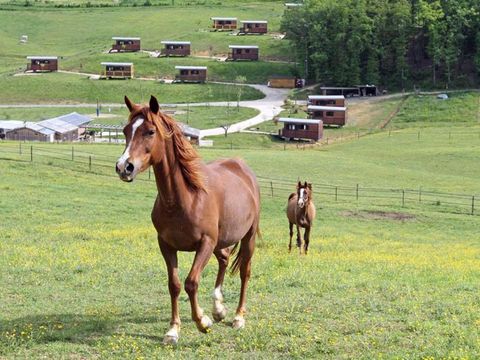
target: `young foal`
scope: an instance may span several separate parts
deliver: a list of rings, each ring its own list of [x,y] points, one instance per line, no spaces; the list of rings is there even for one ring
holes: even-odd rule
[[[305,242],[304,247],[304,253],[307,254],[309,244],[311,227],[316,214],[316,210],[312,198],[312,184],[306,182],[302,185],[299,180],[297,187],[297,193],[289,194],[287,209],[287,217],[289,221],[290,238],[289,247],[289,253],[292,247],[293,225],[296,224],[297,234],[297,245],[300,249],[300,255],[302,251],[301,249],[302,243],[301,235],[299,227],[305,228],[304,239]]]
[[[148,107],[142,107],[133,103],[125,96],[125,102],[130,112],[129,121],[124,130],[126,138],[126,148],[116,165],[116,170],[122,180],[129,182],[133,180],[137,174],[152,166],[154,171],[158,192],[152,213],[152,220],[158,234],[158,240],[161,252],[166,262],[171,300],[171,326],[164,338],[164,343],[175,344],[179,339],[180,321],[178,306],[178,299],[181,288],[178,272],[177,259],[177,251],[195,251],[194,263],[185,281],[185,288],[191,303],[192,318],[201,332],[208,332],[213,323],[198,304],[197,291],[201,273],[213,253],[217,257],[219,268],[213,295],[213,318],[219,322],[226,317],[226,309],[223,303],[222,285],[230,256],[240,242],[240,247],[232,266],[232,272],[240,270],[241,284],[240,298],[233,324],[233,328],[242,328],[246,324],[244,320],[247,282],[250,276],[251,259],[259,226],[260,200],[259,187],[254,174],[241,160],[235,159],[220,160],[207,164],[201,162],[195,150],[185,138],[175,121],[160,111],[157,99],[152,96]]]

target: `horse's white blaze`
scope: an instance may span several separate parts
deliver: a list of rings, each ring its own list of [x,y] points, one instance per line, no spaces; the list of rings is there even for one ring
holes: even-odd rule
[[[119,159],[117,163],[119,167],[123,170],[125,168],[125,164],[128,159],[129,159],[130,155],[130,150],[135,134],[136,130],[143,124],[144,120],[143,118],[138,118],[134,123],[132,126],[132,133],[129,144],[128,145],[126,149],[122,155]]]
[[[306,189],[302,188],[301,187],[300,192],[298,199],[298,205],[301,207],[303,207],[304,203],[304,194],[305,190]]]

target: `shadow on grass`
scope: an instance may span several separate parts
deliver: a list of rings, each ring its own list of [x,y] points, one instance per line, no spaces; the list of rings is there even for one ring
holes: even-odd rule
[[[92,346],[101,338],[107,336],[117,334],[122,325],[130,323],[137,324],[168,324],[169,318],[150,316],[132,316],[127,314],[113,315],[88,315],[66,314],[53,314],[51,315],[45,315],[27,316],[10,320],[0,320],[0,346],[13,349],[12,346],[35,344],[44,344],[52,342],[64,342],[91,345]],[[136,334],[135,336],[157,341],[161,341],[162,338],[149,334]]]

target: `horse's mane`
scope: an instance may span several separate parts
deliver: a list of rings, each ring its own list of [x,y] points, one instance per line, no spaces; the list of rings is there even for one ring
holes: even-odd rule
[[[130,120],[140,115],[154,124],[162,137],[165,139],[170,138],[172,142],[176,160],[188,188],[193,191],[205,190],[203,177],[200,171],[200,159],[197,152],[189,142],[185,138],[179,126],[174,119],[167,115],[160,112],[157,114],[153,114],[148,107],[143,107],[130,113]]]

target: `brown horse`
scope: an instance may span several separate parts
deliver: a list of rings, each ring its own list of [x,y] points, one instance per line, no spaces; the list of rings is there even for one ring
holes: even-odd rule
[[[312,184],[306,182],[303,184],[299,181],[297,185],[297,192],[289,195],[287,209],[287,217],[289,221],[290,238],[289,247],[289,253],[291,250],[292,246],[293,226],[296,225],[297,233],[297,245],[300,249],[300,255],[302,251],[301,247],[302,243],[301,233],[299,227],[305,228],[304,237],[304,253],[307,254],[310,240],[310,232],[313,221],[316,215],[316,211],[315,206],[312,200]]]
[[[133,181],[136,175],[152,165],[154,171],[158,192],[152,212],[152,221],[157,232],[160,249],[167,265],[169,289],[171,300],[171,317],[170,328],[163,339],[165,344],[176,344],[179,338],[180,322],[178,306],[178,299],[181,288],[178,272],[177,259],[177,251],[186,251],[195,252],[194,262],[185,281],[185,289],[190,299],[192,318],[201,332],[208,332],[213,323],[198,304],[197,291],[201,273],[213,253],[220,264],[213,293],[213,318],[219,322],[226,317],[226,309],[223,303],[222,286],[230,255],[234,252],[239,243],[240,247],[232,265],[232,273],[240,270],[241,284],[240,298],[233,324],[233,328],[244,328],[244,321],[247,284],[250,276],[251,260],[254,250],[256,236],[259,231],[260,193],[256,177],[243,161],[236,159],[219,160],[208,164],[201,162],[195,150],[185,138],[174,120],[160,111],[157,99],[152,96],[148,106],[141,106],[134,104],[125,96],[125,102],[130,112],[128,124],[123,128],[126,139],[126,148],[116,165],[116,170],[121,179],[128,182]]]

